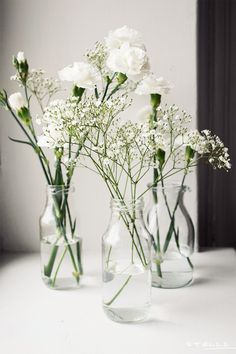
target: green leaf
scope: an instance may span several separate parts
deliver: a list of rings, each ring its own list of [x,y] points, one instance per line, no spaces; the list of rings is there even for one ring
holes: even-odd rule
[[[12,141],[18,143],[30,145],[32,147],[34,147],[31,143],[26,141],[20,140],[10,137],[7,137]]]
[[[14,67],[18,70],[19,66],[17,59],[14,55],[12,58],[12,63]]]

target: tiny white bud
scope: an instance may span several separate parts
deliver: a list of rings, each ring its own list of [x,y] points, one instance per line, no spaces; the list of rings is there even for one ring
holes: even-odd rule
[[[18,51],[17,57],[17,61],[20,62],[24,62],[25,60],[24,52],[20,51],[19,53]]]

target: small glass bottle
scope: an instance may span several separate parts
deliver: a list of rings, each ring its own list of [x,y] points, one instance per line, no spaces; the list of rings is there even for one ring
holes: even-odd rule
[[[151,295],[151,240],[143,219],[143,201],[139,200],[135,202],[126,203],[122,200],[117,199],[113,199],[111,203],[111,216],[109,225],[102,239],[103,279],[103,307],[106,314],[111,320],[119,322],[133,322],[145,320],[148,316],[150,307]]]
[[[77,228],[77,220],[74,213],[73,202],[74,187],[67,187],[63,185],[47,185],[47,195],[46,204],[43,213],[40,218],[40,233],[41,255],[41,272],[43,281],[49,288],[56,289],[69,289],[78,287],[83,273],[81,254],[81,239],[78,235]]]
[[[151,188],[149,194],[149,203],[147,207],[147,227],[152,237],[152,283],[154,287],[169,288],[179,288],[187,285],[193,280],[193,265],[188,257],[193,253],[194,243],[194,227],[190,216],[184,204],[183,199],[185,192],[189,190],[186,186],[173,183],[169,183],[164,186],[159,186]]]

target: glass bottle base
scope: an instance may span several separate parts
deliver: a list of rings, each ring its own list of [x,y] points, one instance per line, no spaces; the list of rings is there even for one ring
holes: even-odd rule
[[[67,241],[66,243],[63,237],[58,238],[56,235],[51,235],[47,237],[44,237],[41,241],[41,269],[42,279],[45,285],[49,288],[55,290],[77,289],[80,285],[81,277],[83,273],[82,265],[81,260],[81,239],[77,237],[71,238],[67,237]]]
[[[136,308],[119,308],[103,305],[104,312],[106,313],[107,317],[113,321],[122,323],[141,322],[145,321],[149,318],[150,305],[144,306],[146,307]]]
[[[47,287],[53,290],[70,290],[77,289],[80,287],[80,283],[79,279],[77,282],[74,278],[57,278],[56,282],[54,283],[52,279],[47,277],[42,277],[42,280]]]
[[[152,286],[155,287],[161,288],[172,289],[184,287],[188,285],[192,282],[193,276],[193,272],[191,271],[187,271],[185,272],[162,272],[162,276],[161,277],[156,273],[158,272],[152,272]]]

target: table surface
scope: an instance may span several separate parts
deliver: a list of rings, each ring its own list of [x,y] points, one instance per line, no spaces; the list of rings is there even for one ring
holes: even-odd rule
[[[150,318],[147,322],[136,324],[121,324],[110,321],[103,312],[101,305],[101,286],[100,257],[89,254],[85,255],[85,275],[80,289],[68,291],[53,291],[44,286],[40,278],[39,254],[0,254],[0,353],[5,354],[134,354],[156,353],[161,354],[194,354],[207,353],[211,351],[217,354],[236,353],[236,258],[234,249],[223,249],[204,252],[195,254],[192,259],[195,266],[195,279],[191,286],[180,289],[153,289],[152,294],[153,305]]]

